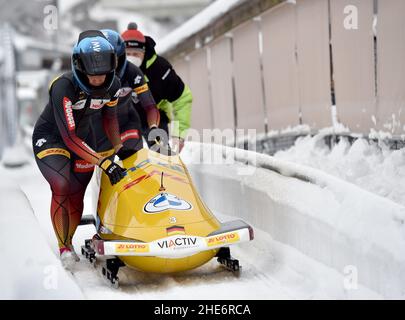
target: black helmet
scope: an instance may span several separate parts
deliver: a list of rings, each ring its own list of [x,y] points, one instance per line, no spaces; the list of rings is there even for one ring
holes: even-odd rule
[[[113,47],[101,32],[97,30],[91,30],[80,33],[78,43],[73,47],[72,62],[72,69],[74,78],[77,82],[80,88],[88,94],[95,96],[103,95],[111,86],[113,82],[115,74],[115,70],[117,63],[117,58]],[[106,75],[106,79],[103,85],[99,87],[91,86],[86,75]]]

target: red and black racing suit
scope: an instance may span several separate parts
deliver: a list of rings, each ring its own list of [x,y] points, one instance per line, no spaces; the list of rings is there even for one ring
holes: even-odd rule
[[[33,134],[33,146],[36,162],[42,174],[50,185],[52,193],[51,210],[51,218],[58,241],[59,248],[62,250],[71,246],[73,235],[80,221],[82,214],[84,193],[93,173],[94,165],[99,163],[102,157],[93,150],[95,146],[95,139],[90,122],[95,114],[100,114],[107,134],[113,145],[117,146],[121,145],[116,110],[120,86],[120,82],[116,76],[109,90],[105,92],[103,96],[89,96],[82,91],[73,79],[72,72],[67,72],[58,78],[52,83],[49,91],[50,95],[49,101],[36,123]]]
[[[159,126],[160,115],[155,102],[147,84],[145,81],[143,72],[136,66],[128,62],[123,75],[120,80],[121,84],[120,96],[117,109],[117,115],[119,123],[122,143],[127,147],[137,151],[141,149],[143,145],[142,138],[142,124],[139,115],[134,106],[135,104],[143,111],[147,129],[153,125]],[[100,121],[95,118],[93,125],[95,129],[97,144],[97,151],[104,156],[110,156],[113,152],[111,143],[106,136]],[[101,118],[99,114],[94,117]]]

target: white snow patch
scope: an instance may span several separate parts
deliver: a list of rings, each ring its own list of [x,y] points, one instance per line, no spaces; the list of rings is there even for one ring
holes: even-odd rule
[[[58,10],[59,10],[61,15],[65,14],[67,12],[75,6],[85,1],[86,0],[58,0]]]
[[[331,149],[325,144],[322,135],[317,135],[313,137],[309,136],[298,138],[293,147],[287,150],[277,152],[274,156],[276,159],[285,160],[319,169],[330,174],[355,184],[364,189],[391,200],[405,206],[405,149],[395,150],[391,150],[383,143],[368,142],[364,139],[358,139],[351,145],[347,138],[341,138],[340,142]]]
[[[309,167],[261,154],[214,145],[201,145],[189,142],[182,154],[182,158],[186,159],[193,177],[204,200],[212,210],[243,218],[267,232],[276,240],[294,247],[307,255],[340,271],[346,266],[353,265],[359,270],[359,281],[387,297],[404,298],[405,264],[405,207],[320,171]],[[237,163],[226,162],[216,163],[201,163],[202,154],[217,154],[237,159]],[[250,175],[240,175],[249,167],[251,167]],[[354,172],[359,169],[355,165]],[[218,159],[217,155],[211,159]],[[314,139],[313,143],[320,142]]]
[[[0,294],[0,299],[79,299],[83,297],[82,293],[72,278],[62,267],[58,259],[51,251],[43,236],[28,200],[15,181],[10,178],[11,172],[0,167],[0,223],[2,227],[0,234],[0,255],[2,259],[0,266],[0,274],[2,274],[2,284]]]
[[[191,36],[208,25],[217,18],[225,14],[225,13],[246,0],[217,0],[209,6],[177,28],[170,33],[159,42],[156,47],[158,52],[162,54],[174,47],[190,36]]]

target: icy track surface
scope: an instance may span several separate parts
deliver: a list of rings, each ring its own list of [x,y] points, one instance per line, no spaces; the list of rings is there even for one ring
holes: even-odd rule
[[[379,299],[383,297],[364,287],[360,286],[355,290],[348,290],[344,288],[345,279],[344,275],[304,255],[293,248],[273,240],[269,234],[262,231],[255,226],[255,241],[232,248],[232,255],[239,260],[242,266],[242,270],[239,277],[233,275],[221,267],[214,259],[207,264],[197,269],[178,275],[145,274],[126,268],[120,269],[119,276],[121,285],[119,289],[109,288],[102,279],[100,273],[100,266],[96,270],[83,257],[78,265],[73,277],[86,299],[249,299]],[[54,255],[58,256],[57,246],[49,216],[49,208],[51,193],[48,185],[33,161],[28,165],[19,169],[8,169],[0,168],[0,176],[12,179],[18,184],[26,195],[33,209],[43,234],[48,242],[49,246],[44,246],[43,251],[51,250]],[[74,240],[75,249],[79,252],[84,240],[91,237],[95,231],[92,225],[78,228]],[[92,185],[90,185],[85,200],[85,214],[92,210],[90,197]],[[1,194],[1,201],[14,202],[7,194]],[[217,217],[223,222],[232,218],[216,213]],[[5,212],[2,214],[13,214]]]

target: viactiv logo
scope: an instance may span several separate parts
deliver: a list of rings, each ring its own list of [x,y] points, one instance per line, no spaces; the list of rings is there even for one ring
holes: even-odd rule
[[[186,211],[191,209],[192,205],[186,201],[172,194],[166,193],[160,193],[154,197],[147,203],[145,204],[144,209],[145,212],[151,214],[159,213],[168,210],[181,210]]]

